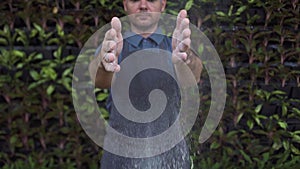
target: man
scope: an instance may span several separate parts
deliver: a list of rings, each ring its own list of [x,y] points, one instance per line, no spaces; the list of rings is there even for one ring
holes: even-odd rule
[[[111,22],[111,29],[106,32],[100,51],[96,55],[95,59],[90,64],[89,70],[91,77],[94,82],[96,87],[103,88],[111,88],[113,74],[122,70],[120,63],[127,57],[136,51],[151,48],[158,48],[172,52],[170,59],[174,65],[174,74],[181,74],[177,65],[182,60],[189,66],[194,74],[196,80],[199,81],[202,67],[200,60],[190,52],[190,39],[191,31],[189,27],[189,19],[187,18],[187,13],[184,9],[178,14],[176,26],[172,39],[166,36],[160,34],[159,25],[160,13],[164,11],[166,6],[167,0],[123,0],[124,10],[129,16],[131,30],[124,40],[121,32],[122,26],[120,20],[115,16]],[[147,124],[138,124],[128,120],[121,116],[115,106],[111,96],[108,98],[107,107],[110,113],[109,125],[119,132],[130,137],[137,137],[142,138],[155,136],[166,130],[175,121],[179,108],[180,98],[176,82],[164,74],[155,70],[148,70],[136,76],[136,79],[132,84],[135,93],[131,96],[133,104],[139,109],[144,110],[150,107],[144,96],[156,87],[165,91],[170,99],[164,112],[159,119]],[[189,155],[186,143],[183,141],[169,151],[157,156],[145,158],[132,158],[122,157],[105,151],[101,161],[101,169],[129,169],[133,168],[148,169],[152,169],[179,168],[186,169],[190,168]]]

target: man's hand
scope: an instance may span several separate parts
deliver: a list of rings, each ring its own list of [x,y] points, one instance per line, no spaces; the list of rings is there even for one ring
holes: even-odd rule
[[[121,51],[122,51],[123,43],[123,38],[121,33],[122,27],[120,20],[116,17],[113,17],[111,21],[111,29],[106,32],[102,45],[101,50],[98,56],[101,62],[101,67],[102,65],[104,69],[109,72],[116,72],[120,71],[120,66],[118,63],[118,57]]]
[[[192,71],[197,82],[200,82],[200,78],[202,70],[202,62],[198,56],[190,49],[191,43],[191,30],[189,26],[190,22],[188,18],[187,17],[187,11],[185,10],[181,10],[177,16],[176,27],[173,33],[172,44],[173,53],[172,54],[172,60],[175,66],[176,74],[177,72],[178,77],[182,77],[186,75],[186,73],[184,67],[185,64],[178,64],[185,62],[189,67],[191,71]],[[180,82],[184,83],[184,80]],[[183,61],[184,62],[179,62],[179,61]]]
[[[112,76],[113,78],[113,73],[116,72],[120,71],[120,66],[118,63],[118,57],[123,47],[123,38],[121,32],[121,23],[119,19],[120,18],[114,17],[111,22],[111,29],[108,30],[105,35],[104,39],[102,43],[101,49],[98,55],[95,59],[93,59],[89,66],[89,70],[91,78],[95,85],[96,86],[100,88],[108,88],[111,86]]]
[[[173,52],[172,59],[173,63],[177,63],[180,60],[185,61],[183,62],[189,63],[188,54],[187,52],[189,51],[191,41],[190,37],[191,33],[189,26],[190,21],[189,20],[187,17],[187,11],[185,10],[181,10],[177,16],[176,27],[173,33],[172,44]]]

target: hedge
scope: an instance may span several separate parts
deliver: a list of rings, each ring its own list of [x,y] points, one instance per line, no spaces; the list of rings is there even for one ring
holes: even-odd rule
[[[210,104],[208,76],[204,69],[201,82],[201,114],[191,133],[187,138],[191,149],[192,168],[211,168],[215,169],[224,168],[299,168],[300,160],[300,36],[299,28],[300,18],[300,6],[298,0],[189,0],[185,1],[168,1],[167,13],[176,14],[180,8],[186,8],[192,23],[205,33],[217,49],[226,73],[227,87],[227,100],[222,120],[211,138],[203,144],[199,144],[199,134]],[[121,0],[111,2],[107,0],[92,0],[88,1],[78,0],[60,1],[38,0],[27,0],[25,1],[0,1],[0,8],[0,125],[0,167],[5,169],[82,168],[99,168],[99,160],[102,154],[102,149],[92,142],[82,129],[77,119],[72,103],[71,88],[73,68],[77,57],[83,45],[96,30],[108,23],[113,16],[124,16]],[[100,90],[96,92],[99,103],[99,108],[104,111],[104,103],[108,94],[106,90]]]

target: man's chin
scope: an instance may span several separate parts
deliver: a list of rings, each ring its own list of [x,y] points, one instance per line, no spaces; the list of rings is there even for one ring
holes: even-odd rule
[[[134,25],[138,28],[143,29],[151,27],[153,24],[151,21],[147,20],[136,20]]]
[[[137,18],[136,16],[134,22],[136,22],[140,24],[149,24],[149,23],[154,21],[152,21],[153,19],[151,17],[147,16],[138,16]]]
[[[138,29],[139,30],[143,33],[149,33],[149,29],[151,28],[150,24],[149,26],[142,25],[144,26],[139,26],[137,27]]]

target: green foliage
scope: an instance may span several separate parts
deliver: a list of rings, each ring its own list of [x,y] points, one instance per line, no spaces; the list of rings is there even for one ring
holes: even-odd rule
[[[224,65],[226,71],[228,90],[228,99],[221,124],[210,140],[202,145],[193,142],[192,148],[197,150],[193,156],[194,168],[297,168],[300,162],[299,150],[299,103],[300,99],[295,92],[299,85],[299,39],[299,3],[292,1],[262,1],[258,0],[248,1],[235,0],[228,3],[226,7],[219,5],[217,1],[194,1],[194,7],[190,12],[202,11],[198,19],[198,25],[209,36],[216,48]],[[212,12],[206,12],[206,6],[220,9]],[[206,104],[203,98],[202,106]],[[205,107],[203,112],[208,111]]]
[[[168,1],[166,13],[177,15],[179,9],[187,9],[192,23],[200,28],[210,39],[217,49],[226,71],[228,91],[228,97],[223,118],[218,128],[210,139],[204,144],[199,144],[199,133],[203,116],[199,117],[200,122],[195,124],[193,131],[190,135],[192,168],[250,168],[297,168],[300,162],[300,133],[299,129],[300,111],[300,100],[299,96],[300,78],[299,64],[300,60],[299,25],[300,21],[298,1],[277,0],[250,0],[246,1],[238,0],[233,0],[227,3],[219,0],[187,0],[185,1]],[[19,2],[9,1],[0,2],[0,112],[0,167],[4,169],[67,168],[98,168],[102,150],[93,143],[83,131],[78,121],[72,104],[71,91],[71,85],[74,63],[81,47],[94,31],[108,23],[113,16],[124,16],[122,1],[95,0],[87,1],[78,0],[53,2],[42,0],[28,0]],[[101,116],[105,119],[109,119],[109,113],[104,109],[104,104],[108,96],[108,91],[96,89],[95,95],[100,104]],[[209,106],[209,95],[203,91],[201,98],[201,113],[207,113]],[[82,108],[93,112],[92,108],[82,105]],[[204,70],[202,84],[207,80]],[[203,49],[199,47],[200,54]]]

